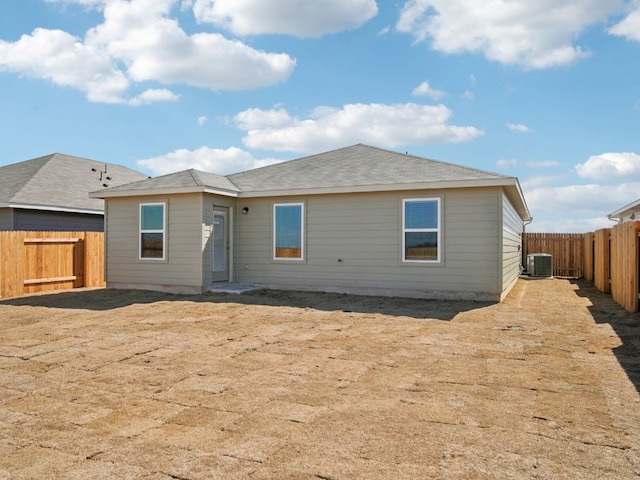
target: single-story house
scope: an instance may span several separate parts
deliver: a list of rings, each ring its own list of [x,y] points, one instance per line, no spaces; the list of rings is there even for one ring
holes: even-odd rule
[[[0,230],[49,231],[104,231],[104,201],[98,198],[90,198],[88,193],[98,189],[125,184],[148,178],[148,176],[123,166],[104,163],[92,160],[57,153],[0,167]]]
[[[268,287],[390,296],[501,301],[521,274],[521,239],[525,222],[532,220],[517,178],[360,144],[223,177],[193,169],[91,193],[92,197],[106,199],[106,281],[108,287],[149,289],[182,293],[207,292],[220,281]]]
[[[640,199],[639,199],[623,207],[608,215],[608,218],[613,221],[616,221],[620,223],[628,221],[640,220]]]

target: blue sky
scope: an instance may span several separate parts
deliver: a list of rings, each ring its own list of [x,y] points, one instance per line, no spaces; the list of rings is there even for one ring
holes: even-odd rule
[[[3,148],[0,166],[56,152],[125,165],[153,176],[190,168],[226,174],[358,143],[368,144],[518,177],[534,220],[528,231],[583,232],[613,225],[605,216],[640,197],[640,2],[619,0],[399,0],[395,2],[365,0],[5,0],[0,3],[0,135]]]

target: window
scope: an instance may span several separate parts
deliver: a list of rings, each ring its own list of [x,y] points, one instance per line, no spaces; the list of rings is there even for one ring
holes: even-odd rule
[[[403,262],[440,262],[440,199],[409,199],[403,200]]]
[[[297,203],[293,204],[274,204],[274,259],[291,260],[303,260],[303,212],[304,208],[302,203]]]
[[[140,259],[165,259],[165,203],[140,204]]]

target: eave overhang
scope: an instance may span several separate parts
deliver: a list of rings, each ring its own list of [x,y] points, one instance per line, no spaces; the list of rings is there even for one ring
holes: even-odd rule
[[[628,215],[638,212],[640,209],[640,199],[636,200],[636,201],[629,204],[612,213],[607,216],[610,220],[619,220],[623,218]]]
[[[514,176],[504,178],[445,181],[384,184],[366,185],[352,185],[306,188],[292,188],[244,191],[236,191],[204,186],[174,187],[122,190],[102,190],[88,194],[92,198],[100,198],[104,199],[143,196],[162,196],[178,194],[204,193],[235,198],[258,198],[292,196],[387,192],[397,191],[438,190],[468,188],[502,187],[519,214],[523,221],[530,221],[531,217],[518,181]]]
[[[140,196],[151,196],[180,194],[203,193],[219,195],[231,197],[238,197],[238,192],[210,187],[202,186],[188,187],[171,187],[127,190],[105,191],[89,192],[89,198],[100,198],[102,199]]]
[[[52,205],[42,205],[34,204],[16,203],[12,202],[10,203],[0,204],[0,208],[10,208],[27,210],[50,211],[69,213],[88,214],[103,215],[105,210],[99,209],[92,209],[68,207],[64,207]]]
[[[424,182],[406,183],[401,184],[355,185],[311,188],[294,188],[262,191],[256,190],[239,192],[238,198],[255,198],[310,195],[319,195],[384,192],[398,191],[429,190],[468,188],[503,187],[512,203],[523,220],[528,221],[532,220],[518,180],[514,177],[504,178],[457,181]]]

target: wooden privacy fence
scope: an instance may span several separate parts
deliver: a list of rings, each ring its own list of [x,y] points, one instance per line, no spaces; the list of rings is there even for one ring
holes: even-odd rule
[[[614,300],[630,312],[637,312],[639,308],[640,280],[640,222],[623,222],[610,229],[602,229],[590,234],[585,234],[585,257],[589,266],[585,273],[585,278],[593,281],[596,288],[605,293],[611,293]]]
[[[65,290],[83,287],[104,287],[104,232],[48,232],[0,231],[0,298],[17,296],[44,291]]]
[[[585,279],[592,281],[599,290],[605,293],[610,293],[610,245],[611,229],[605,228],[584,235],[585,265]]]
[[[639,260],[639,246],[640,222],[625,222],[617,225],[612,229],[610,258],[611,262],[610,270],[611,280],[611,292],[614,300],[630,312],[638,312],[639,290],[638,278],[640,269]]]
[[[583,276],[584,264],[584,240],[582,234],[542,233],[525,233],[523,240],[523,264],[526,268],[526,255],[536,253],[546,253],[553,255],[553,276],[578,278]]]

